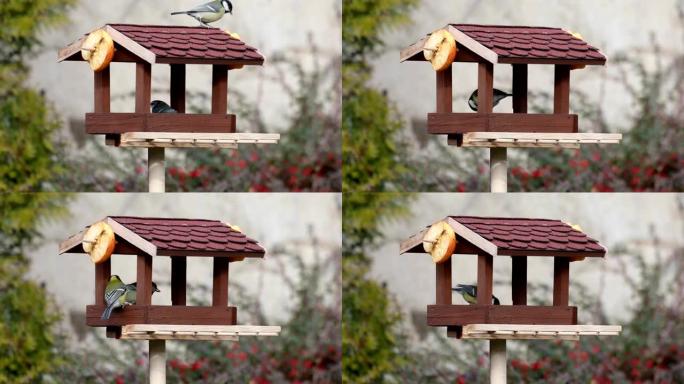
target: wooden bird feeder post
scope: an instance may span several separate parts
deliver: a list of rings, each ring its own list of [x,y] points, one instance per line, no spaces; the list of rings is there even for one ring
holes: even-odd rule
[[[256,241],[220,221],[180,219],[121,217],[112,216],[101,220],[112,228],[116,241],[113,254],[137,258],[136,275],[137,291],[135,304],[114,311],[109,319],[100,319],[105,307],[105,289],[112,273],[111,258],[95,265],[95,283],[94,304],[86,306],[86,325],[93,327],[105,327],[107,337],[121,339],[148,340],[150,357],[150,383],[164,383],[166,374],[165,340],[237,340],[239,336],[277,336],[280,331],[280,326],[237,325],[237,308],[229,305],[229,265],[247,258],[263,258],[265,251]],[[213,261],[212,294],[211,306],[188,306],[186,301],[187,289],[187,257],[210,257]],[[152,305],[153,262],[163,256],[171,257],[171,305]],[[85,230],[60,243],[59,253],[86,253],[83,247]]]
[[[235,149],[240,144],[278,144],[280,134],[256,133],[237,133],[236,115],[228,113],[228,74],[247,65],[263,65],[264,57],[254,48],[216,28],[114,24],[108,24],[95,31],[104,31],[113,39],[115,51],[111,63],[133,63],[136,67],[135,90],[135,113],[112,113],[110,108],[111,78],[109,66],[94,73],[94,111],[86,114],[85,124],[87,134],[105,135],[107,145],[119,147],[136,147],[148,149],[149,192],[165,192],[165,148],[222,148]],[[189,64],[200,65],[210,65],[212,69],[211,114],[186,114],[186,82],[187,68]],[[153,64],[170,65],[170,87],[169,104],[178,113],[151,113]],[[59,51],[58,61],[84,61],[81,52],[87,36],[85,36]]]
[[[578,115],[570,114],[570,70],[583,68],[587,65],[605,65],[606,57],[596,48],[583,41],[579,35],[556,28],[451,24],[441,30],[446,31],[455,39],[457,51],[454,61],[474,63],[478,66],[478,113],[453,113],[452,65],[436,73],[436,112],[428,114],[428,133],[447,136],[449,145],[461,147],[485,147],[490,149],[490,188],[492,192],[507,192],[507,148],[579,148],[579,144],[618,144],[622,138],[621,134],[578,133]],[[555,69],[554,84],[554,114],[528,114],[528,68],[530,64],[553,65]],[[494,113],[494,64],[510,64],[512,68],[512,95],[513,113]],[[424,49],[428,36],[401,51],[401,61],[425,61]]]
[[[455,251],[451,257],[436,265],[436,304],[427,306],[427,325],[437,327],[446,327],[448,337],[460,339],[484,339],[490,341],[490,374],[492,383],[506,383],[506,340],[576,340],[585,335],[610,336],[619,335],[622,326],[604,325],[577,325],[577,307],[569,305],[570,263],[590,258],[605,257],[606,249],[595,240],[570,225],[557,220],[512,218],[493,218],[454,216],[448,216],[443,220],[453,229],[456,239]],[[553,257],[554,266],[552,306],[531,306],[527,304],[527,257]],[[453,304],[452,299],[452,260],[457,261],[467,255],[475,255],[477,259],[477,303],[473,305]],[[494,260],[503,256],[512,257],[512,304],[492,305]],[[400,253],[424,253],[423,240],[428,229],[424,229],[401,243]],[[464,281],[462,276],[456,276],[457,281]]]

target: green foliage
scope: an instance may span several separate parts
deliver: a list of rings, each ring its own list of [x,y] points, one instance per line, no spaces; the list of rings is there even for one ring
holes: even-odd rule
[[[14,0],[5,0],[0,3],[0,192],[15,191],[41,191],[58,170],[53,158],[54,151],[51,141],[51,135],[59,126],[58,120],[51,112],[43,96],[36,91],[25,86],[27,71],[23,62],[28,54],[34,51],[40,44],[38,33],[62,21],[73,0],[38,0],[34,1]]]
[[[369,60],[384,47],[380,34],[388,29],[397,27],[408,21],[408,12],[417,4],[416,0],[385,0],[379,1],[345,0],[343,7],[343,98],[342,131],[344,168],[343,183],[343,191],[371,191],[380,192],[386,190],[404,174],[407,169],[402,160],[402,150],[405,145],[398,137],[403,124],[395,108],[383,93],[369,86],[370,70]]]
[[[0,324],[0,383],[23,383],[36,382],[44,373],[49,371],[59,364],[59,359],[53,348],[55,342],[52,330],[59,319],[55,306],[50,303],[46,291],[35,283],[24,277],[27,271],[27,265],[18,258],[4,257],[0,259],[0,316],[2,320]]]

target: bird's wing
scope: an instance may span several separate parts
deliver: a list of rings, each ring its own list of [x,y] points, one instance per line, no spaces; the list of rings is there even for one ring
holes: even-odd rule
[[[210,12],[214,13],[216,12],[220,12],[222,8],[222,7],[220,3],[221,2],[213,1],[195,7],[188,11],[186,12],[189,13],[197,13]]]
[[[108,306],[115,302],[124,294],[126,290],[126,286],[122,286],[112,291],[105,295],[105,302],[107,306]]]

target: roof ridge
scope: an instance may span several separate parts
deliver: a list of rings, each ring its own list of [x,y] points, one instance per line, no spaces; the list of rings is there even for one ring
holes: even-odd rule
[[[215,27],[209,27],[209,28],[201,26],[193,26],[171,25],[167,25],[145,24],[121,23],[106,23],[105,25],[114,27],[117,26],[143,27],[149,27],[172,28],[186,28],[206,30],[222,30],[221,28]]]
[[[527,28],[542,29],[557,30],[561,30],[567,32],[563,28],[557,27],[538,26],[522,25],[510,25],[488,24],[483,24],[455,23],[451,23],[448,25],[457,26],[465,26],[478,27],[501,28]]]
[[[450,215],[447,217],[456,218],[471,218],[475,219],[498,220],[515,220],[519,221],[526,220],[545,221],[549,221],[560,222],[565,224],[566,223],[559,219],[536,218],[532,218],[510,217],[500,217],[480,216],[458,215]]]
[[[221,222],[221,220],[205,219],[201,219],[179,218],[157,217],[150,217],[130,216],[107,216],[110,218],[115,219],[119,218],[124,219],[129,219],[150,220],[154,220],[177,221],[195,221],[216,222]]]

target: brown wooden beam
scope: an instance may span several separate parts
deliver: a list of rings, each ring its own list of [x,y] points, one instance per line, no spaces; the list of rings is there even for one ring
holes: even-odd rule
[[[493,109],[493,86],[494,68],[492,63],[488,62],[480,62],[478,65],[478,113],[491,113]]]
[[[111,79],[109,66],[101,71],[94,73],[94,112],[99,113],[106,113],[110,112],[111,100],[111,90],[110,83]]]
[[[214,65],[212,72],[212,114],[227,114],[228,92],[228,67],[224,65]]]
[[[577,131],[578,121],[577,115],[564,114],[560,115],[548,114],[529,114],[521,113],[517,114],[503,113],[429,113],[428,118],[428,134],[460,134],[470,132],[531,132],[554,133],[572,133]]]
[[[527,113],[528,107],[528,66],[525,64],[512,64],[513,74],[513,82],[512,86],[513,100],[513,113]]]
[[[555,65],[554,88],[554,113],[559,114],[569,114],[570,106],[570,65]]]
[[[173,257],[171,260],[171,299],[173,305],[186,305],[187,275],[187,257]]]
[[[449,259],[441,263],[436,264],[436,304],[452,304],[452,260],[450,257]]]
[[[110,113],[104,114],[92,113],[86,114],[86,132],[90,134],[109,134],[114,133],[119,134],[127,132],[172,132],[195,133],[230,133],[235,132],[236,119],[235,115],[224,114],[220,115],[202,114],[155,114],[146,112],[144,113]]]
[[[213,277],[212,300],[212,306],[217,307],[226,307],[228,304],[229,267],[229,260],[225,258],[215,257],[213,263]]]
[[[177,324],[184,325],[188,324],[199,325],[236,325],[237,307],[175,306],[137,305],[129,306],[121,310],[114,310],[109,320],[103,320],[99,318],[106,307],[103,305],[88,305],[86,308],[86,325],[94,327],[119,326],[129,324]]]
[[[492,305],[493,283],[493,256],[485,253],[480,253],[478,256],[477,283],[477,303],[483,305]]]
[[[136,63],[136,96],[135,113],[149,113],[151,108],[150,104],[151,102],[151,73],[152,71],[151,64],[144,62]]]
[[[106,299],[104,298],[106,286],[111,276],[111,259],[104,260],[105,261],[95,265],[95,303],[98,305],[104,305]]]
[[[141,305],[151,305],[152,287],[152,255],[137,255],[137,287],[136,304]]]
[[[527,257],[523,256],[519,257],[512,257],[512,299],[513,305],[527,305]]]
[[[563,257],[554,257],[554,273],[553,296],[553,306],[567,306],[569,302],[569,273],[570,271],[569,258]]]
[[[170,64],[170,106],[180,113],[185,113],[186,109],[186,66],[183,64]]]
[[[559,325],[577,325],[577,308],[566,306],[532,306],[482,305],[427,305],[427,322],[429,326],[458,326],[470,324],[536,324]]]

